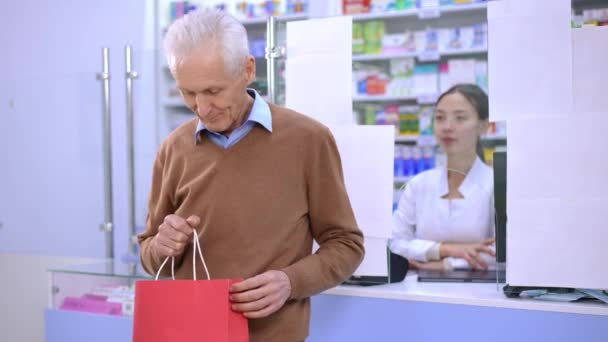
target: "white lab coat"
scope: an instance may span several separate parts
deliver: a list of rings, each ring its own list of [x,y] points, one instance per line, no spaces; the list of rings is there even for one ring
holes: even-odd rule
[[[439,260],[439,243],[444,242],[479,242],[494,237],[493,171],[490,167],[478,158],[458,189],[464,198],[460,199],[444,199],[443,196],[449,193],[447,171],[446,167],[440,167],[420,173],[408,182],[393,216],[393,226],[392,237],[389,244],[391,251],[408,259],[424,262],[435,260]],[[446,258],[445,265],[452,268],[465,268],[469,267],[466,260],[457,258]],[[491,265],[495,265],[495,259],[485,253],[481,255]]]

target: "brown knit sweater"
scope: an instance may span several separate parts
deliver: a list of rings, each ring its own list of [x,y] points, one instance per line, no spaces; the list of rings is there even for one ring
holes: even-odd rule
[[[340,158],[334,138],[326,127],[305,116],[281,107],[270,105],[272,116],[272,134],[257,125],[237,144],[227,149],[217,146],[202,133],[198,144],[193,143],[197,120],[193,120],[178,128],[161,145],[155,162],[146,231],[139,236],[142,262],[148,273],[156,273],[161,262],[151,251],[149,243],[166,215],[175,214],[185,218],[197,214],[201,219],[200,229],[204,230],[200,242],[212,278],[247,278],[269,270],[282,270],[288,275],[292,288],[292,295],[283,308],[268,317],[249,321],[251,341],[278,342],[301,341],[308,336],[310,305],[308,297],[338,284],[352,274],[364,256],[362,232],[358,229],[345,189]],[[176,278],[192,279],[192,249],[190,245],[176,264]],[[321,247],[315,254],[311,254],[313,238]],[[202,270],[196,278],[204,279]]]

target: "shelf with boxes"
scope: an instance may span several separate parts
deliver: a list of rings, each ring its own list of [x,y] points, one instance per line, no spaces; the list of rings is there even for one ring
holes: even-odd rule
[[[134,285],[136,281],[144,279],[152,279],[149,275],[145,274],[139,265],[128,261],[108,260],[103,260],[87,264],[67,266],[48,270],[49,278],[49,302],[44,314],[45,318],[45,340],[49,342],[80,341],[121,341],[131,340],[132,332],[135,297]]]
[[[343,13],[353,16],[353,21],[362,21],[378,19],[404,19],[410,17],[416,17],[420,19],[433,19],[447,14],[485,10],[487,7],[485,0],[479,1],[466,0],[464,1],[442,1],[431,1],[421,0],[415,1],[411,0],[389,1],[373,1],[359,0],[351,1],[345,0],[343,3]]]
[[[281,20],[299,20],[307,18],[309,4],[309,0],[251,0],[245,1],[231,0],[227,1],[215,0],[200,1],[168,1],[169,24],[170,23],[191,11],[201,8],[206,9],[216,9],[229,12],[246,26],[255,25],[264,25],[268,17],[274,16]]]
[[[404,0],[400,1],[382,0],[343,0],[343,12],[353,16],[353,98],[355,110],[365,123],[369,124],[369,105],[379,106],[404,105],[412,104],[425,105],[434,104],[439,94],[448,89],[451,85],[459,83],[475,83],[487,91],[487,33],[486,12],[487,6],[484,1],[448,0]]]
[[[150,279],[149,275],[145,274],[136,264],[125,263],[113,260],[94,263],[81,265],[74,265],[62,268],[49,270],[50,289],[49,306],[50,310],[72,311],[123,317],[132,317],[134,309],[134,282],[141,279]]]
[[[417,31],[415,24],[409,26],[405,23],[399,26],[390,26],[383,21],[374,20],[359,24],[353,24],[353,84],[355,102],[393,102],[416,101],[420,103],[431,103],[441,93],[456,83],[474,83],[487,90],[487,24],[479,22],[471,25],[447,27],[427,27]],[[471,56],[475,58],[456,58],[456,56]]]
[[[268,16],[262,16],[264,17],[252,18],[240,19],[241,23],[246,27],[253,26],[265,26],[268,20]],[[299,13],[295,14],[288,14],[280,15],[276,16],[278,21],[289,21],[304,20],[309,18],[308,14],[304,13]]]
[[[416,58],[420,61],[437,61],[446,56],[456,56],[479,55],[487,54],[487,48],[483,47],[476,48],[472,48],[456,50],[444,51],[440,53],[410,51],[392,52],[387,53],[383,52],[375,54],[363,54],[353,55],[352,60],[356,62],[359,61],[376,61],[403,58]]]

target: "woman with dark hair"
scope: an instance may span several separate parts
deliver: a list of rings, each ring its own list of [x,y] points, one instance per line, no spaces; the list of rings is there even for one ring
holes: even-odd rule
[[[394,222],[392,238],[389,243],[391,251],[406,258],[413,267],[421,269],[446,269],[463,268],[486,269],[494,264],[494,238],[493,174],[491,168],[482,161],[480,136],[488,130],[488,97],[478,86],[467,84],[460,84],[451,88],[440,96],[436,104],[434,119],[435,136],[441,148],[447,156],[447,165],[423,172],[408,182],[393,217]]]

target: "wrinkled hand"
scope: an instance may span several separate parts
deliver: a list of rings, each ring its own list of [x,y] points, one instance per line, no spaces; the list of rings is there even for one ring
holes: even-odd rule
[[[289,298],[291,294],[291,285],[288,276],[282,271],[271,270],[238,283],[233,284],[230,289],[231,294],[229,299],[233,302],[232,309],[238,312],[242,312],[245,317],[250,318],[262,318],[270,315],[280,309]]]
[[[450,256],[465,259],[473,269],[487,269],[488,265],[484,260],[480,253],[484,253],[495,256],[495,251],[488,246],[492,245],[495,241],[495,239],[489,239],[482,242],[469,244],[463,243],[441,243],[440,252],[441,257],[446,257]]]
[[[417,269],[438,270],[444,270],[444,266],[442,261],[421,262],[413,260],[408,260],[409,264],[410,265],[414,268]]]
[[[180,256],[184,251],[186,246],[192,238],[194,228],[200,224],[200,217],[193,215],[185,219],[176,215],[167,215],[160,226],[157,233],[152,240],[151,246],[153,250],[157,255],[162,257],[171,256]]]

